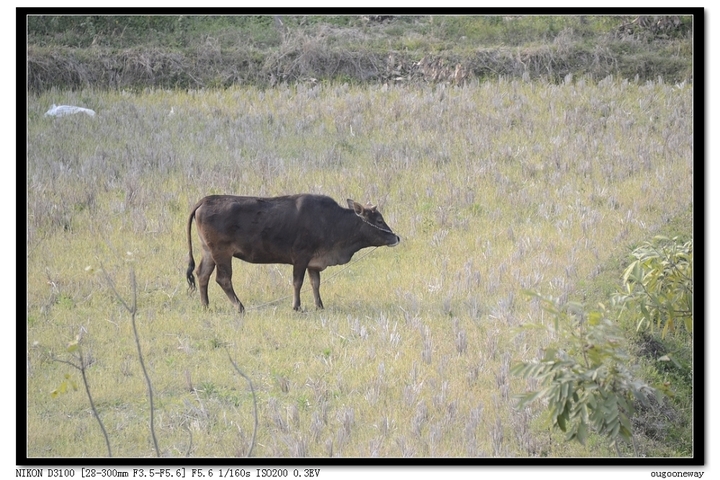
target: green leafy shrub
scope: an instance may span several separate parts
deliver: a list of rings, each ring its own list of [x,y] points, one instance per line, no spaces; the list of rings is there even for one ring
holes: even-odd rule
[[[650,397],[655,395],[655,390],[635,375],[635,369],[626,348],[626,342],[618,326],[608,318],[608,312],[602,304],[598,310],[587,310],[584,305],[573,303],[561,305],[553,299],[541,298],[544,308],[554,316],[554,323],[548,327],[556,340],[544,351],[544,357],[540,361],[522,362],[513,368],[511,373],[538,380],[543,387],[538,390],[519,395],[520,408],[536,400],[546,401],[552,427],[567,433],[567,440],[576,440],[584,444],[592,431],[609,438],[619,454],[617,441],[621,438],[634,444],[632,419],[635,414],[635,401],[648,406]]]
[[[644,243],[633,251],[632,255],[635,259],[626,269],[623,276],[624,292],[616,295],[614,301],[621,306],[621,316],[636,320],[638,330],[648,329],[652,331],[656,328],[662,331],[662,337],[675,330],[678,323],[682,324],[688,333],[693,333],[693,239],[681,243],[678,236],[671,239],[663,236],[656,236],[652,241]]]

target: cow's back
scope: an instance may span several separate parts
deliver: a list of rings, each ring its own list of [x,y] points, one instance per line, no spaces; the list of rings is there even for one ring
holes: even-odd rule
[[[251,263],[293,263],[298,250],[316,248],[322,234],[328,227],[328,220],[335,211],[342,209],[331,197],[301,194],[269,198],[226,195],[216,195],[205,197],[196,212],[195,217],[201,236],[213,251],[231,251],[231,255]]]

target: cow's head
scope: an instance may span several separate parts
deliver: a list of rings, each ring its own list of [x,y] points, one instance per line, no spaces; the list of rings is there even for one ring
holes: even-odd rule
[[[364,206],[353,200],[347,199],[348,205],[362,221],[378,230],[382,239],[382,245],[395,246],[400,243],[400,238],[395,234],[385,222],[377,207],[369,203]]]

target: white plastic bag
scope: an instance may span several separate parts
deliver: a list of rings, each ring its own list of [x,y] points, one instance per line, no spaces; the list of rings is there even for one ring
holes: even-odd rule
[[[45,116],[50,116],[59,117],[79,113],[85,113],[91,116],[95,116],[95,111],[90,109],[74,106],[64,105],[56,106],[54,103],[51,108],[45,113]]]

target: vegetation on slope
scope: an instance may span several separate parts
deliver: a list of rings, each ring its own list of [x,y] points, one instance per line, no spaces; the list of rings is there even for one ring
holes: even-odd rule
[[[417,16],[403,15],[383,17],[340,16],[91,16],[28,16],[28,87],[36,92],[51,88],[190,88],[226,87],[235,84],[270,86],[285,82],[338,80],[352,82],[446,82],[461,84],[474,78],[519,77],[560,82],[569,74],[602,79],[609,75],[646,81],[662,78],[669,83],[692,81],[693,18],[689,16],[654,17],[604,16]]]

